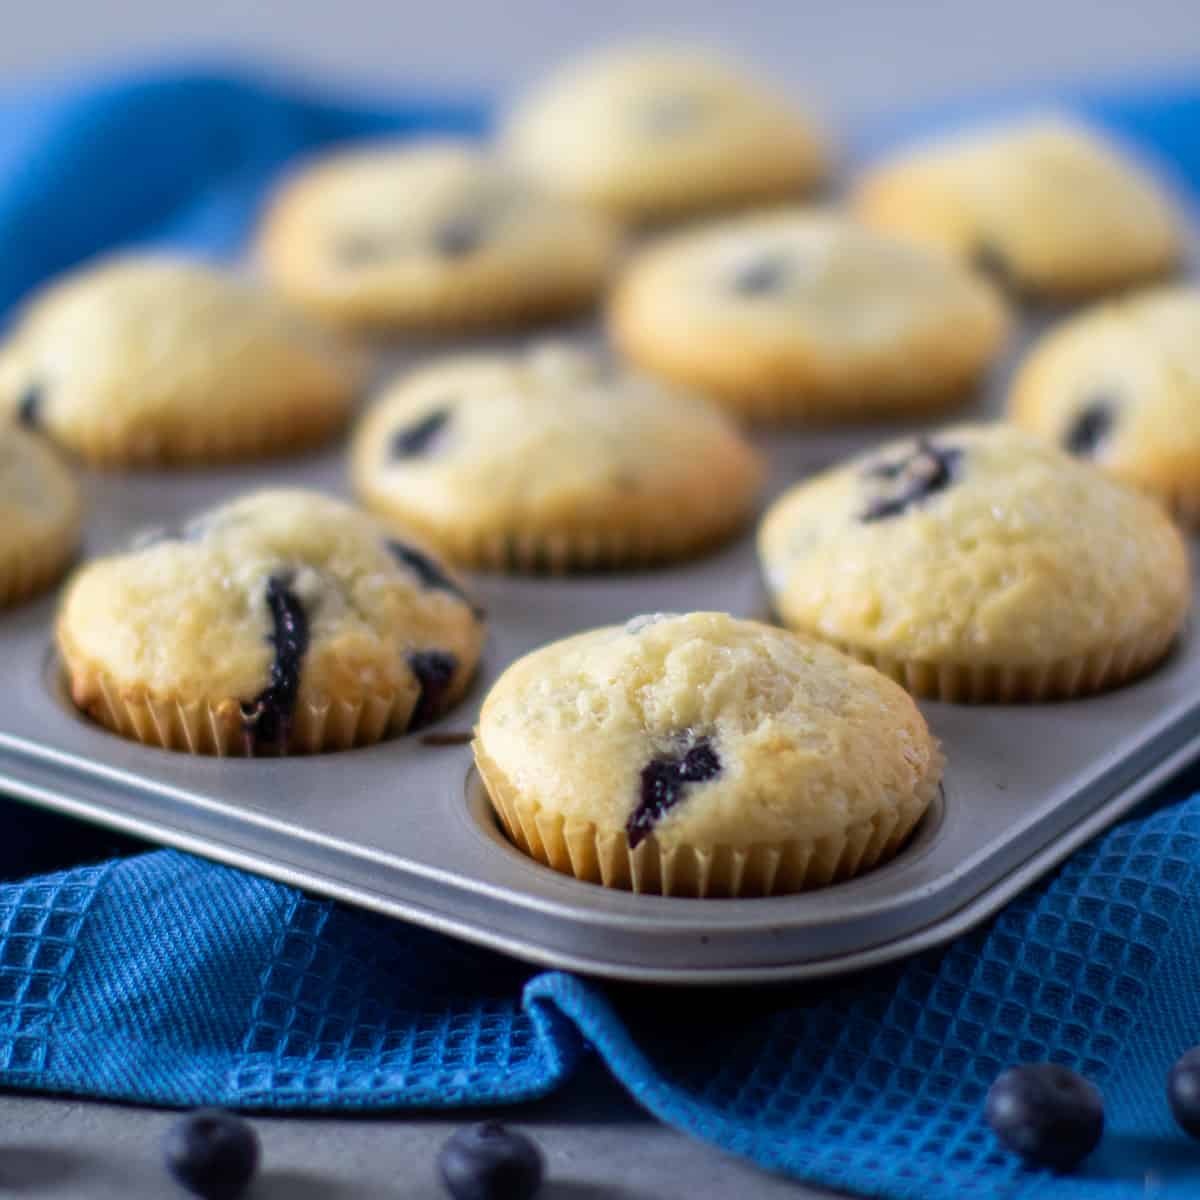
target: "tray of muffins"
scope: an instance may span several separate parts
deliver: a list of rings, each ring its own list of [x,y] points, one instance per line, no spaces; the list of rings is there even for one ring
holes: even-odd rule
[[[946,940],[985,918],[1200,751],[1200,645],[1187,633],[1194,585],[1186,531],[1200,520],[1200,291],[1181,280],[1189,231],[1161,175],[1102,132],[1063,114],[1034,114],[898,150],[851,173],[838,204],[805,198],[832,173],[830,138],[745,67],[687,49],[633,46],[572,62],[511,108],[491,142],[367,142],[296,164],[267,200],[244,265],[129,252],[80,266],[29,297],[0,344],[0,646],[8,683],[0,703],[0,783],[5,793],[155,839],[537,962],[627,980],[704,984],[813,977],[865,968]]]

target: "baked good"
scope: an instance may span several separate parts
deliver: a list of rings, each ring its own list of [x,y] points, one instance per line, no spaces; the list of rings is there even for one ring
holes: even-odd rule
[[[464,355],[437,362],[397,381],[363,419],[352,444],[352,476],[361,501],[393,524],[418,531],[453,561],[482,567],[553,571],[639,565],[701,553],[748,520],[765,473],[763,463],[726,416],[711,405],[605,363],[598,355],[562,344],[546,344],[525,352]]]
[[[1159,662],[1181,629],[1190,603],[1191,579],[1184,540],[1158,505],[1044,441],[1009,425],[959,427],[886,445],[792,488],[771,507],[760,526],[759,553],[767,588],[785,625],[818,636],[874,665],[919,695],[954,701],[1035,701],[1080,696],[1124,683]]]
[[[962,400],[998,353],[1009,329],[1005,306],[997,290],[944,255],[863,229],[838,215],[818,211],[784,210],[725,220],[654,243],[631,263],[620,280],[610,304],[609,321],[614,341],[631,360],[649,372],[709,395],[740,415],[763,421],[825,420],[873,415],[916,416]]]
[[[892,681],[815,640],[719,612],[652,615],[575,636],[538,649],[507,668],[483,704],[474,745],[475,760],[489,797],[514,844],[537,861],[588,882],[670,896],[754,896],[791,892],[851,877],[885,861],[900,849],[938,791],[942,755],[914,702]]]
[[[159,531],[127,551],[85,564],[66,587],[57,624],[57,643],[75,704],[111,730],[149,745],[197,753],[226,755],[316,752],[367,744],[431,721],[459,701],[473,674],[484,639],[482,616],[455,576],[415,539],[390,536],[374,519],[328,496],[296,489],[253,492],[176,528]]]

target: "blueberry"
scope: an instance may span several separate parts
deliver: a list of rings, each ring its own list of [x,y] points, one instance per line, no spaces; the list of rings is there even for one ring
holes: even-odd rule
[[[971,265],[979,272],[986,276],[999,286],[1008,290],[1015,290],[1015,275],[1008,257],[996,243],[988,239],[979,239],[969,256]]]
[[[860,515],[861,522],[869,523],[901,515],[911,507],[948,488],[957,478],[962,452],[959,448],[938,446],[921,438],[911,453],[900,459],[871,465],[864,472],[865,479],[882,481],[885,485],[884,494],[875,498]]]
[[[269,685],[248,704],[242,706],[243,723],[255,749],[266,746],[282,748],[287,741],[299,689],[302,664],[309,645],[308,619],[301,600],[291,589],[292,577],[287,573],[271,576],[267,581],[266,602],[271,615],[273,629],[268,639],[274,650]]]
[[[1070,1068],[1052,1062],[1017,1066],[1006,1071],[997,1078],[987,1095],[985,1112],[989,1124],[1001,1143],[1033,1165],[1068,1171],[1079,1164],[1098,1144],[1104,1128],[1103,1098],[1097,1088]]]
[[[44,389],[39,383],[31,383],[25,388],[18,402],[16,415],[20,424],[29,429],[35,430],[41,427],[41,411],[44,400]]]
[[[743,296],[760,296],[778,291],[786,279],[788,271],[786,262],[777,257],[765,255],[740,267],[732,277],[730,285],[735,292]]]
[[[701,737],[693,742],[681,755],[655,757],[643,769],[640,776],[640,800],[627,822],[626,830],[629,846],[634,849],[653,829],[666,813],[682,800],[685,786],[689,783],[701,782],[714,778],[722,769],[721,761],[709,738]]]
[[[444,699],[458,666],[458,660],[453,654],[438,650],[415,651],[408,656],[408,664],[419,685],[418,698],[408,725],[411,730],[428,723],[441,713],[444,706]]]
[[[469,596],[436,562],[414,547],[394,538],[386,543],[389,551],[398,562],[416,575],[423,587],[432,590],[446,592],[468,606],[478,621],[486,617],[486,611],[474,602]]]
[[[653,97],[639,112],[638,119],[644,130],[655,137],[672,137],[694,129],[704,120],[707,106],[700,96],[682,93],[671,93]]]
[[[530,1200],[539,1190],[543,1175],[543,1159],[540,1150],[531,1139],[496,1122],[490,1121],[459,1130],[443,1146],[438,1156],[438,1169],[446,1189],[454,1200]]]
[[[1098,396],[1089,400],[1069,427],[1063,439],[1064,448],[1073,454],[1082,457],[1092,457],[1111,432],[1116,420],[1115,407],[1107,396]]]
[[[1178,1059],[1170,1071],[1167,1088],[1168,1100],[1173,1116],[1180,1127],[1191,1137],[1200,1139],[1200,1046],[1191,1049]]]
[[[260,1155],[259,1139],[250,1124],[236,1115],[217,1109],[201,1109],[179,1118],[168,1131],[164,1147],[168,1172],[188,1191],[207,1200],[231,1200],[242,1195],[256,1172]]]
[[[441,257],[449,259],[458,259],[466,257],[478,250],[484,240],[484,232],[478,217],[463,217],[452,218],[439,226],[433,236],[434,246]]]
[[[395,430],[389,442],[389,454],[392,459],[399,459],[419,456],[427,452],[432,442],[450,421],[451,413],[448,407],[440,407],[431,411],[411,425]]]

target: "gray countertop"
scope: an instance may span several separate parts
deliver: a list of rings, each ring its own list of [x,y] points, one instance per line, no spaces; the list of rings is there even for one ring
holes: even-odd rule
[[[1101,75],[1136,75],[1187,57],[1200,63],[1200,23],[1195,0],[1144,0],[1136,5],[1096,4],[1094,0],[1012,0],[1002,5],[921,0],[826,3],[778,0],[738,6],[717,0],[616,0],[594,5],[553,0],[441,0],[436,4],[383,0],[290,0],[285,9],[271,4],[196,3],[192,0],[125,0],[119,5],[40,0],[35,4],[4,4],[0,80],[74,70],[81,61],[215,50],[312,69],[334,82],[377,88],[432,82],[447,87],[509,88],[580,45],[642,33],[698,37],[728,43],[819,103],[835,124],[1017,82]],[[766,1174],[654,1123],[594,1063],[556,1097],[502,1114],[535,1135],[547,1153],[551,1182],[545,1200],[655,1200],[662,1197],[816,1197],[816,1192]],[[158,1200],[177,1193],[166,1184],[158,1145],[171,1115],[141,1108],[38,1097],[0,1096],[0,1193],[77,1200]],[[460,1113],[357,1118],[267,1118],[255,1120],[264,1142],[264,1175],[253,1195],[258,1200],[365,1200],[440,1196],[432,1165],[438,1145],[471,1115]]]

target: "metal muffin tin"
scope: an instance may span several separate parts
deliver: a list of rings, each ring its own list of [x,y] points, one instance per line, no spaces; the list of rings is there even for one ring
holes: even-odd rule
[[[724,984],[824,976],[872,966],[946,940],[983,919],[1200,752],[1200,638],[1186,636],[1166,663],[1141,682],[1104,696],[1048,706],[922,707],[948,758],[944,797],[925,818],[909,846],[894,861],[850,881],[800,895],[764,899],[698,900],[637,896],[569,879],[533,862],[507,843],[482,796],[465,741],[487,689],[508,662],[544,642],[643,612],[721,608],[745,616],[766,617],[750,526],[739,541],[698,562],[635,573],[551,578],[476,576],[475,589],[490,614],[490,631],[478,678],[464,703],[430,729],[368,748],[323,756],[250,760],[205,758],[147,748],[112,735],[73,710],[52,649],[53,596],[0,616],[0,647],[7,683],[0,705],[0,789],[19,798],[179,847],[541,964],[627,980],[681,984]],[[255,486],[284,485],[347,492],[344,444],[318,456],[266,465],[168,473],[84,474],[89,510],[86,551],[93,555],[125,543],[136,529],[167,523]],[[773,464],[768,496],[849,452],[914,428],[896,425],[762,435],[757,439]],[[994,397],[955,416],[981,416],[994,406]]]

